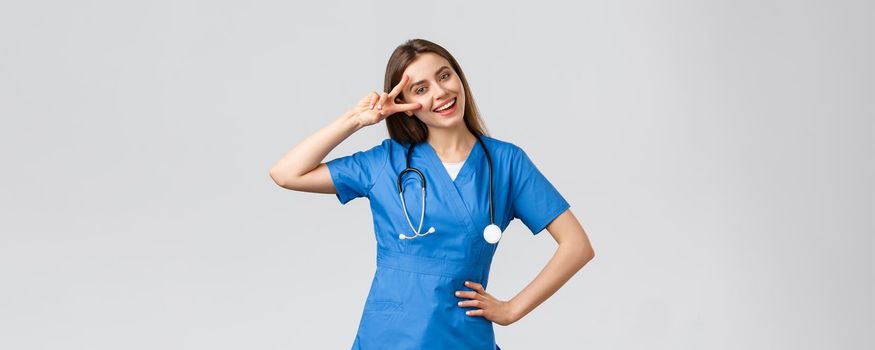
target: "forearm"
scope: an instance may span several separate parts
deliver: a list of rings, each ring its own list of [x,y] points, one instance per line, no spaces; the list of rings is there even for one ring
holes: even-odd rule
[[[586,243],[582,241],[571,240],[561,243],[552,257],[546,265],[531,283],[509,301],[517,320],[522,318],[551,296],[561,287],[592,258],[592,254],[585,249]]]
[[[308,136],[291,149],[278,161],[270,168],[270,176],[278,183],[287,183],[309,172],[318,166],[327,155],[332,150],[344,140],[363,127],[360,121],[354,117],[353,112],[346,112],[328,125]]]

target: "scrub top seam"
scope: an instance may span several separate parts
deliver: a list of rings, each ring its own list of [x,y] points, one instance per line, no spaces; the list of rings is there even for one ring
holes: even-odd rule
[[[548,215],[548,220],[544,223],[539,225],[538,230],[532,234],[536,235],[541,232],[561,214],[566,210],[570,208],[570,203],[566,203],[559,207]]]
[[[516,160],[515,158],[519,156],[519,151],[523,151],[518,146],[514,146],[517,151],[512,154],[513,159],[511,159],[510,164],[514,164]],[[513,208],[513,204],[516,200],[517,198],[520,194],[520,192],[515,192],[510,200],[510,204],[511,208]],[[511,176],[511,182],[510,186],[511,190],[517,183],[514,181],[519,181],[522,179],[518,179]],[[516,214],[514,210],[512,210],[512,217]],[[511,174],[513,173],[511,170]]]
[[[383,174],[384,173],[388,163],[389,163],[389,160],[391,153],[389,149],[387,149],[386,152],[386,157],[384,161],[384,163],[379,171],[379,172],[374,178],[373,182],[369,187],[367,193],[368,198],[370,198],[371,194],[372,191],[379,179]],[[389,146],[390,150],[391,148],[391,143]]]
[[[449,278],[454,279],[454,278],[458,278],[460,277],[450,274],[444,274],[427,272],[413,271],[407,270],[400,268],[388,266],[379,266],[380,269],[388,269],[408,273],[426,275]]]

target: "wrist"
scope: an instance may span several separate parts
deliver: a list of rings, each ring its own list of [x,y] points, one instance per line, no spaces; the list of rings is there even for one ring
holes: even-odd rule
[[[347,128],[353,132],[357,131],[364,127],[364,126],[359,117],[358,114],[353,112],[354,111],[350,111],[343,114],[337,121],[342,124]]]

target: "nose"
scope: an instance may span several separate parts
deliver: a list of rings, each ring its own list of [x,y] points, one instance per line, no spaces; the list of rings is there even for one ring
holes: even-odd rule
[[[440,103],[445,102],[447,94],[445,89],[439,85],[435,85],[435,86],[432,91],[433,91],[438,98],[436,98],[436,103]]]

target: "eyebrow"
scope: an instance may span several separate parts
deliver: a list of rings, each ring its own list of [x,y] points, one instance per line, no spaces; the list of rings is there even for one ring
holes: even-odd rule
[[[425,82],[425,80],[421,80],[409,85],[408,91],[412,90],[416,86]],[[435,76],[443,70],[450,67],[446,66],[444,66],[440,67],[435,73]]]

